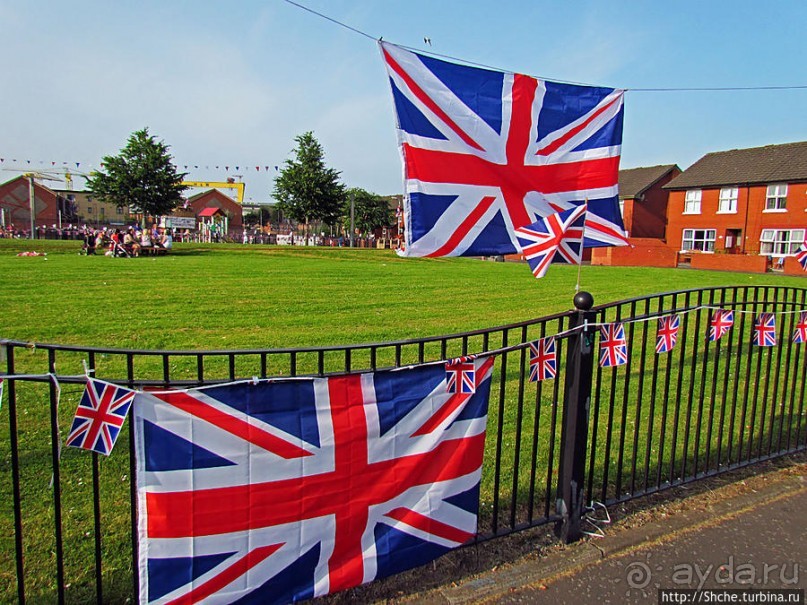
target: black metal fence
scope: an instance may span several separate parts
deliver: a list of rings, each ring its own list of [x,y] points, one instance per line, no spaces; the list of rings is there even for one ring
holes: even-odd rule
[[[580,515],[596,501],[608,506],[807,447],[804,395],[807,364],[805,345],[792,342],[801,311],[807,310],[807,289],[768,287],[728,287],[677,292],[628,300],[484,330],[432,338],[349,346],[285,350],[159,351],[107,349],[0,341],[0,369],[4,369],[6,406],[0,438],[0,601],[124,602],[138,593],[133,438],[126,427],[109,459],[60,446],[83,390],[86,373],[131,388],[200,386],[254,377],[324,375],[400,366],[498,350],[492,386],[477,539],[483,540],[548,523],[559,523],[563,539],[576,539],[580,530]],[[598,324],[624,322],[627,341],[627,364],[616,368],[597,366]],[[554,380],[529,382],[529,342],[557,334],[558,373]],[[679,342],[670,353],[655,353],[656,320],[672,313],[680,316]],[[751,344],[754,319],[761,312],[775,313],[777,346],[761,347]],[[708,341],[709,320],[716,308],[735,310],[735,326],[721,341]]]

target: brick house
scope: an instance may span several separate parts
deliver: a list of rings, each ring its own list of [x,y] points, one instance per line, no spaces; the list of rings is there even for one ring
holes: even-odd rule
[[[667,214],[668,193],[663,186],[682,173],[680,168],[674,164],[619,170],[619,202],[625,228],[631,240],[632,247],[618,247],[596,248],[591,250],[591,262],[595,265],[605,265],[674,267],[677,263],[677,256],[668,249],[664,243]]]
[[[239,236],[243,228],[242,206],[229,196],[217,189],[210,189],[189,197],[187,201],[187,207],[192,210],[195,215],[199,217],[204,209],[217,209],[221,211],[222,217],[226,219],[224,228],[230,237]]]
[[[795,261],[792,257],[804,241],[807,222],[807,141],[753,148],[709,153],[663,187],[669,192],[666,240],[669,247],[679,252],[679,260],[691,263],[693,267],[764,271],[768,268],[784,268],[788,273]]]
[[[680,168],[675,164],[620,170],[618,179],[619,187],[619,202],[625,228],[630,237],[663,239],[665,234],[668,194],[662,187],[681,174]]]
[[[10,229],[12,226],[19,231],[29,232],[31,224],[31,197],[30,193],[31,181],[27,176],[22,175],[0,185],[0,225]],[[59,203],[56,193],[34,179],[33,183],[34,195],[34,227],[48,227],[59,222]]]

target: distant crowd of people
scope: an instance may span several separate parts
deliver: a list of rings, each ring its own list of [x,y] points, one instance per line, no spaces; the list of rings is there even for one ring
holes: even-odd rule
[[[85,254],[94,255],[101,251],[108,256],[117,256],[138,257],[143,255],[167,252],[172,248],[174,237],[171,229],[159,227],[155,225],[150,229],[137,229],[133,227],[126,229],[99,229],[85,228],[82,248]]]

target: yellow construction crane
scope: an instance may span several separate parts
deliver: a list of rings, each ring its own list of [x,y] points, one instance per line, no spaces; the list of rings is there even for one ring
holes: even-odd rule
[[[222,188],[235,189],[237,196],[236,202],[240,205],[242,205],[245,191],[245,183],[241,182],[214,182],[192,181],[183,181],[181,184],[188,187],[205,188],[209,189],[214,188]]]

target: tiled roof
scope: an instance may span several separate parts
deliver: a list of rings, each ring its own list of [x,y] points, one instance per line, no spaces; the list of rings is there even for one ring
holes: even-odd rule
[[[807,181],[807,142],[793,143],[709,153],[703,157],[664,187],[666,189],[681,189],[697,187]]]
[[[673,164],[669,165],[661,165],[649,167],[642,167],[620,170],[618,179],[619,181],[619,195],[620,199],[630,199],[638,197],[646,190],[671,171],[678,167]]]

